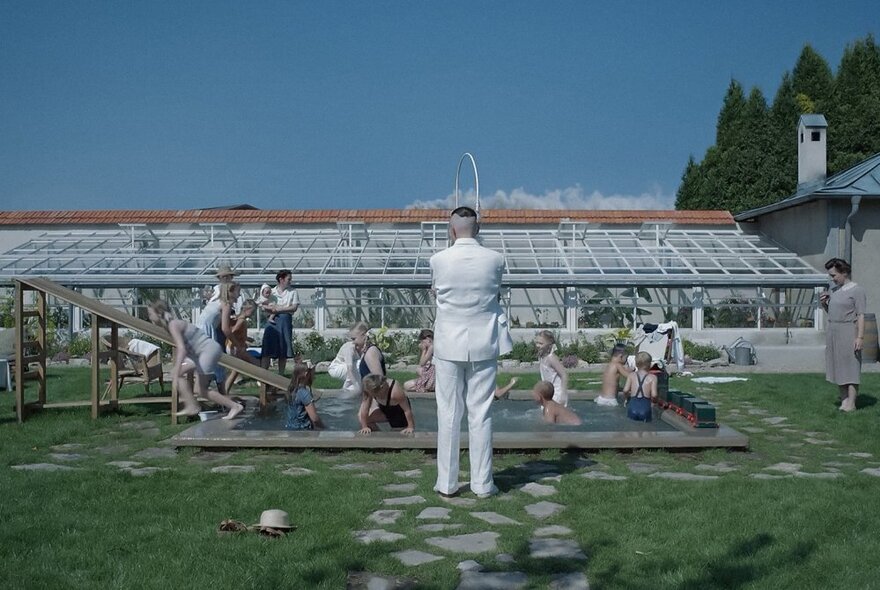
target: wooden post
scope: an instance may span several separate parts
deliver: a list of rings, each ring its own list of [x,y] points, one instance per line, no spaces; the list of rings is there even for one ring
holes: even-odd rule
[[[178,418],[177,414],[179,405],[178,402],[178,379],[173,374],[171,377],[171,424],[175,426],[178,422]],[[172,351],[173,358],[176,358],[176,354],[173,348]]]
[[[97,419],[99,415],[99,398],[100,394],[99,390],[101,382],[100,377],[100,351],[99,347],[100,331],[100,318],[97,314],[93,313],[91,315],[91,413],[93,419]]]
[[[24,317],[23,312],[24,294],[23,296],[24,288],[21,282],[17,281],[15,283],[15,338],[16,342],[15,355],[15,374],[16,386],[15,393],[17,421],[22,424],[24,417],[24,370],[23,366],[24,356]]]
[[[46,293],[42,291],[37,291],[37,300],[36,302],[38,322],[38,331],[36,336],[36,340],[38,344],[38,385],[39,389],[38,394],[38,398],[41,408],[46,402],[47,355],[48,342],[47,333],[47,301],[48,297]]]
[[[118,324],[111,322],[110,345],[111,351],[109,357],[109,366],[110,378],[109,376],[110,405],[114,410],[118,409],[119,379],[119,370],[118,331]]]

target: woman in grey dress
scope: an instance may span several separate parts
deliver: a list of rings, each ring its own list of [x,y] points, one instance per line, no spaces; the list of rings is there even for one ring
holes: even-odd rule
[[[824,265],[833,284],[832,290],[823,292],[820,296],[820,303],[829,316],[826,331],[826,380],[839,386],[840,411],[850,412],[855,410],[860,380],[861,360],[865,323],[866,295],[864,289],[851,280],[851,266],[844,259],[833,258]]]

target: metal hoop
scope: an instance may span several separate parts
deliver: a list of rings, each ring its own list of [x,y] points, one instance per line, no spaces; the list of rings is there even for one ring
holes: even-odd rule
[[[476,162],[472,154],[466,151],[461,157],[458,164],[455,181],[454,197],[455,199],[455,208],[459,207],[460,192],[459,185],[460,174],[463,162],[465,161],[465,158],[469,158],[471,162],[474,174],[475,182],[476,201],[474,209],[477,215],[478,221],[480,217],[480,204],[479,183],[479,179]]]

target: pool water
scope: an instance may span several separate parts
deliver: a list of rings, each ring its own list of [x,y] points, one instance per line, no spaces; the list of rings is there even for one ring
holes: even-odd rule
[[[521,401],[507,400],[496,402],[493,406],[493,431],[498,432],[542,432],[561,431],[584,432],[651,432],[676,431],[673,426],[655,417],[650,423],[637,422],[627,418],[625,407],[612,408],[600,406],[589,400],[571,400],[568,408],[578,415],[584,423],[579,426],[565,426],[544,423],[541,417],[541,408],[532,401]],[[358,431],[360,427],[357,417],[360,398],[325,396],[316,402],[316,408],[327,429],[333,431]],[[242,421],[233,428],[237,430],[260,431],[285,430],[286,422],[286,405],[284,400],[278,400],[264,413]],[[416,398],[411,400],[417,432],[437,432],[436,404],[433,399]],[[462,431],[467,432],[467,419],[462,420]],[[380,424],[380,429],[389,430],[388,424]]]

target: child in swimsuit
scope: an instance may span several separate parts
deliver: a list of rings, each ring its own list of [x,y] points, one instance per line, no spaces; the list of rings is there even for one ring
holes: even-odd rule
[[[287,413],[286,428],[293,430],[306,430],[323,428],[323,424],[316,410],[312,390],[312,385],[314,373],[312,368],[303,363],[296,363],[294,367],[293,372],[286,396],[287,404]]]
[[[387,422],[392,429],[402,428],[401,434],[408,435],[414,432],[415,424],[409,400],[405,394],[402,386],[394,380],[388,379],[383,375],[369,374],[363,378],[362,383],[363,398],[358,413],[358,417],[361,427],[358,434],[367,435],[374,431],[379,430],[378,423]],[[377,408],[370,412],[370,406],[375,400]]]
[[[532,390],[533,399],[542,407],[542,418],[544,422],[554,424],[577,426],[582,424],[581,419],[573,412],[567,408],[553,400],[554,392],[554,387],[552,383],[545,381],[539,381]]]
[[[657,378],[648,372],[651,366],[652,358],[648,352],[639,352],[636,356],[636,366],[637,370],[629,375],[623,390],[627,407],[627,414],[630,419],[648,422],[652,417],[652,399],[657,398]]]
[[[626,347],[619,344],[612,349],[609,361],[603,371],[602,388],[600,395],[595,398],[595,403],[603,406],[618,407],[618,402],[617,396],[619,389],[619,381],[621,377],[628,378],[631,372],[626,366]]]

